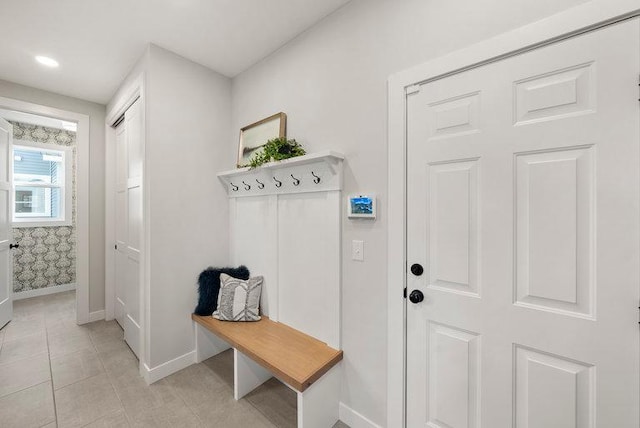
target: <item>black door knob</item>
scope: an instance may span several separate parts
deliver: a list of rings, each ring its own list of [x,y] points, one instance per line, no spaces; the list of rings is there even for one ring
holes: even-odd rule
[[[424,299],[424,294],[419,290],[414,290],[409,294],[409,299],[412,303],[416,304],[422,302]]]
[[[422,275],[424,271],[422,265],[416,263],[411,265],[410,269],[413,275],[418,276]]]
[[[19,244],[10,244],[9,247],[11,249],[15,248],[19,248]]]

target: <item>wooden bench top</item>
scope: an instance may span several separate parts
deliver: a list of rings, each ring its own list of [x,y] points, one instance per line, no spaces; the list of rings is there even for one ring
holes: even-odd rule
[[[281,323],[275,322],[264,316],[257,322],[235,322],[221,321],[209,316],[199,316],[192,313],[192,319],[227,342],[232,346],[258,363],[295,389],[302,392],[343,358],[343,352],[332,348],[312,337]]]

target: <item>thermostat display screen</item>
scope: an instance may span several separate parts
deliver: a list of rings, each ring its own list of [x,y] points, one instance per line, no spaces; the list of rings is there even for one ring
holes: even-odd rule
[[[369,197],[355,197],[351,199],[351,212],[354,214],[373,214],[373,200]]]
[[[349,197],[349,217],[354,218],[375,218],[376,216],[375,197],[371,196],[359,195]]]

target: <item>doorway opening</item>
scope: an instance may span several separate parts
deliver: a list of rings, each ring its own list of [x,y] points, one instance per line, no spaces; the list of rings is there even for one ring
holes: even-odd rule
[[[77,127],[76,123],[8,110],[0,110],[0,115],[12,125],[13,135],[12,153],[9,159],[12,172],[11,206],[13,245],[12,259],[13,265],[13,301],[74,290],[76,286],[76,208],[76,169]]]
[[[68,308],[70,320],[79,325],[92,321],[89,311],[88,222],[88,170],[89,116],[6,98],[0,98],[0,117],[10,124],[11,143],[6,164],[9,173],[8,212],[10,249],[11,253],[8,259],[10,303],[34,297],[43,302],[59,297],[76,302]]]

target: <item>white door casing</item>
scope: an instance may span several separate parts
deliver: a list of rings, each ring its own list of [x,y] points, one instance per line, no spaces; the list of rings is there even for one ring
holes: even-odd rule
[[[426,270],[420,277],[407,273],[407,289],[424,292],[425,302],[407,305],[407,427],[592,427],[599,426],[638,427],[640,398],[638,318],[639,286],[639,163],[640,120],[637,85],[640,62],[640,33],[637,19],[424,85],[407,100],[407,264],[420,263]]]
[[[12,241],[11,214],[11,191],[12,187],[11,180],[12,172],[11,147],[13,136],[12,125],[0,117],[0,328],[4,327],[12,318],[13,313],[12,288],[12,256],[10,246]]]

